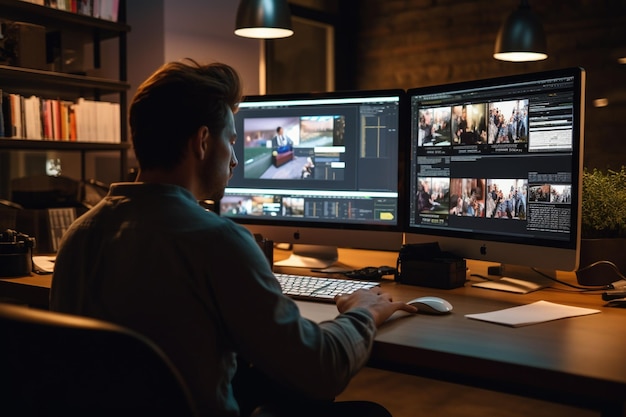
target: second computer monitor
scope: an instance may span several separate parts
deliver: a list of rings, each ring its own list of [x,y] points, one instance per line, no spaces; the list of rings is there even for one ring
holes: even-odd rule
[[[555,270],[574,270],[577,264],[580,232],[585,73],[580,67],[561,70],[496,78],[446,85],[412,89],[408,91],[411,108],[411,143],[407,173],[408,193],[407,242],[437,241],[445,249],[467,258]]]
[[[250,230],[276,242],[374,249],[399,250],[402,243],[399,196],[399,182],[403,179],[400,168],[403,112],[405,107],[405,92],[401,90],[387,90],[274,96],[268,95],[245,98],[234,118],[238,137],[235,149],[239,163],[220,203],[220,213],[246,225]]]

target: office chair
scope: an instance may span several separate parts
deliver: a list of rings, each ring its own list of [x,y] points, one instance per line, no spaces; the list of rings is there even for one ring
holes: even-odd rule
[[[186,386],[176,369],[158,347],[146,338],[132,331],[117,325],[98,320],[8,304],[0,304],[0,415],[49,417],[54,416],[157,416],[194,417],[198,415]]]

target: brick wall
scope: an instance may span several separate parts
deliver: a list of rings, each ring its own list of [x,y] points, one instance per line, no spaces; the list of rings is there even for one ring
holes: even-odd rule
[[[617,64],[617,56],[626,56],[626,0],[530,0],[531,8],[543,22],[547,37],[549,56],[547,60],[533,63],[510,63],[498,61],[492,57],[495,39],[502,21],[520,5],[518,0],[365,0],[352,3],[356,8],[355,66],[355,87],[361,89],[392,88],[408,88],[505,75],[538,71],[573,66],[583,66],[587,72],[587,88],[585,142],[585,167],[616,168],[626,163],[626,64]],[[604,108],[592,107],[592,99],[608,96],[610,104]]]

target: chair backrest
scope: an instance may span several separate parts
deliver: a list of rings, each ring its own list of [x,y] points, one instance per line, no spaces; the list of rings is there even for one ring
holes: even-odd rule
[[[146,338],[126,328],[98,320],[7,304],[0,304],[0,415],[23,416],[169,416],[184,417],[197,415],[186,385],[175,368],[161,350]]]

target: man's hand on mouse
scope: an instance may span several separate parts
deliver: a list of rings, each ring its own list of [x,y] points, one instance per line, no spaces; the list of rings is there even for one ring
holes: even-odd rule
[[[394,312],[402,310],[411,313],[417,313],[417,308],[400,301],[393,301],[391,295],[382,291],[381,287],[375,287],[369,290],[358,290],[351,294],[337,296],[335,299],[337,307],[340,313],[346,312],[351,309],[360,307],[368,310],[373,315],[376,325],[379,326],[385,322]]]

